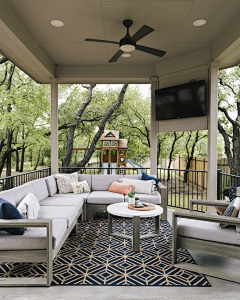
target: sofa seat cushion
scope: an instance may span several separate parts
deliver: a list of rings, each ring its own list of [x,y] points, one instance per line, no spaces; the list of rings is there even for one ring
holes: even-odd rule
[[[52,196],[58,198],[64,198],[62,199],[66,198],[79,199],[84,199],[85,203],[87,198],[90,194],[91,193],[80,193],[82,194],[75,195],[72,193],[68,193],[70,194],[56,194]]]
[[[194,238],[202,240],[207,240],[209,241],[230,244],[240,245],[240,234],[236,231],[236,227],[234,226],[230,226],[226,228],[223,229],[219,228],[219,223],[217,223],[202,221],[187,219],[180,219],[178,223],[177,231],[179,236]]]
[[[70,198],[64,197],[66,198],[60,197],[49,197],[41,201],[40,205],[43,206],[74,206],[78,208],[78,210],[82,207],[84,202],[83,198]]]
[[[95,191],[97,192],[93,192],[88,196],[87,201],[87,203],[92,204],[111,204],[115,203],[124,202],[124,195],[110,192],[108,191]],[[106,174],[105,176],[107,176]]]
[[[69,228],[76,218],[78,213],[78,209],[74,206],[41,206],[40,209],[38,216],[38,219],[66,219],[67,221],[67,228],[68,226]]]
[[[0,250],[33,250],[31,249],[38,250],[47,249],[46,232],[46,228],[37,228],[35,227],[28,231],[25,231],[24,235],[18,236],[20,235],[12,235],[5,233],[0,235]],[[52,236],[53,248],[55,249],[61,240],[65,233],[67,228],[67,219],[52,219]]]
[[[30,182],[33,188],[35,196],[36,196],[39,202],[49,196],[48,190],[46,182],[44,178],[40,179],[38,179]]]
[[[154,195],[142,194],[136,193],[134,196],[139,198],[140,202],[141,202],[145,203],[144,202],[148,203],[151,201],[149,200],[154,200],[154,204],[161,204],[161,196],[158,191],[157,192],[156,190]],[[128,196],[125,196],[125,202],[128,202]]]

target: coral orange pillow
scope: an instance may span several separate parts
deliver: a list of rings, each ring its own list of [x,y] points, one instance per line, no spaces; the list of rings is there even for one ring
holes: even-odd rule
[[[109,192],[113,192],[127,195],[127,194],[131,192],[134,186],[134,185],[127,184],[123,184],[116,181],[113,181],[110,187]]]

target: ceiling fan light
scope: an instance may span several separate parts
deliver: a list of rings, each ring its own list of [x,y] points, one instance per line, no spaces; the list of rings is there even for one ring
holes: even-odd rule
[[[119,48],[123,51],[126,52],[130,52],[135,50],[135,46],[130,44],[126,44],[124,45],[123,45]]]
[[[131,57],[131,54],[129,53],[123,53],[121,56],[125,58],[127,58]]]

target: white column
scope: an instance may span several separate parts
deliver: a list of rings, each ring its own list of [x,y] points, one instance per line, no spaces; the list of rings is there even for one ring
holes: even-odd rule
[[[51,174],[57,174],[58,172],[58,79],[56,78],[50,78],[51,88]]]
[[[150,174],[158,176],[157,175],[157,141],[156,122],[156,116],[155,97],[155,90],[158,89],[158,77],[154,76],[152,77],[151,78],[151,139],[150,158],[151,162],[150,163]]]
[[[218,123],[218,78],[219,62],[211,62],[209,66],[209,101],[208,110],[209,108],[208,115],[208,171],[207,194],[207,201],[217,200],[217,145]]]

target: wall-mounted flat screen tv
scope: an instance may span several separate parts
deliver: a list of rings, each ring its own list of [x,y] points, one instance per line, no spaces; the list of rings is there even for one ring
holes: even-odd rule
[[[156,121],[164,120],[184,118],[206,116],[206,93],[205,80],[200,80],[202,81],[198,81],[180,85],[161,89],[155,91],[156,117]]]

